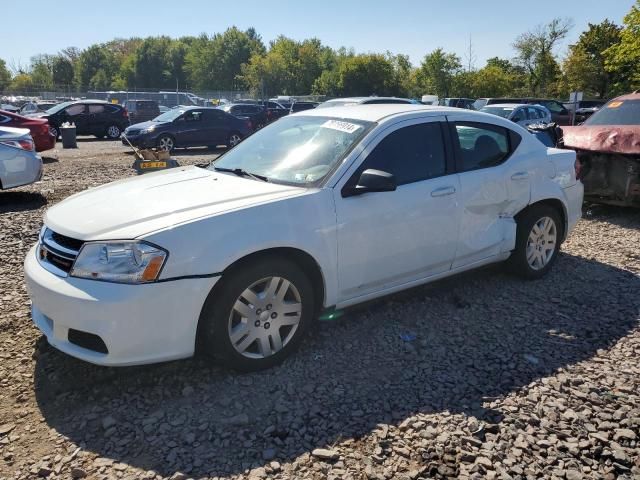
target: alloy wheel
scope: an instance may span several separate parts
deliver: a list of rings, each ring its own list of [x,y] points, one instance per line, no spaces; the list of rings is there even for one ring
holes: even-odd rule
[[[170,151],[174,148],[174,142],[172,138],[167,136],[163,137],[162,136],[159,140],[158,145],[161,150]]]
[[[232,147],[236,146],[241,141],[241,137],[237,134],[232,134],[229,139],[229,146]]]
[[[117,139],[120,135],[120,130],[118,126],[113,125],[107,128],[107,136],[112,139]]]
[[[526,258],[529,265],[532,269],[537,270],[543,269],[551,260],[555,253],[557,238],[557,230],[555,222],[552,218],[546,216],[539,219],[533,226],[528,237],[526,247]]]
[[[284,348],[293,338],[300,323],[302,311],[302,300],[297,287],[284,277],[272,276],[257,281],[244,290],[236,300],[228,318],[228,333],[231,344],[236,351],[245,357],[255,359],[263,359],[274,355]]]

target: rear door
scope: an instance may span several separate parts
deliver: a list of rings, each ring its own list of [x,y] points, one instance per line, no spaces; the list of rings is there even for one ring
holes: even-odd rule
[[[100,135],[105,133],[108,126],[109,126],[107,120],[108,115],[104,104],[89,104],[87,114],[87,127],[88,133]]]
[[[207,133],[207,138],[206,145],[216,147],[214,146],[225,144],[227,137],[228,126],[225,125],[229,116],[221,110],[217,109],[205,109],[204,119]]]
[[[529,204],[530,194],[529,169],[517,155],[513,155],[520,141],[520,136],[507,128],[489,123],[480,123],[475,116],[462,115],[451,118],[450,127],[460,187],[458,198],[461,209],[459,240],[453,268],[474,264],[512,249],[515,238],[515,225],[511,216]]]
[[[200,146],[207,145],[208,136],[207,133],[204,120],[204,111],[201,109],[194,109],[186,111],[177,123],[179,127],[176,137],[178,145],[183,146]]]

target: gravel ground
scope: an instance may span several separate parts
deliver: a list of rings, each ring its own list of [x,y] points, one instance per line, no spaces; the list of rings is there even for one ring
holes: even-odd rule
[[[588,209],[549,276],[540,281],[524,282],[492,267],[422,287],[346,311],[339,320],[319,323],[298,353],[277,368],[254,374],[238,374],[196,359],[142,367],[111,369],[80,362],[51,348],[32,325],[22,271],[22,259],[37,236],[44,209],[74,192],[132,174],[132,156],[116,142],[81,140],[77,151],[56,151],[46,162],[44,180],[34,185],[0,194],[0,479],[28,478],[157,479],[217,478],[346,479],[489,478],[640,479],[640,212],[599,206]],[[177,154],[181,164],[200,163],[215,157],[215,152],[195,150]]]

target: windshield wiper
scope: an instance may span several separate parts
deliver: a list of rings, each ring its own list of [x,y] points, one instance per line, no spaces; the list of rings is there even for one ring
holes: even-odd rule
[[[231,168],[217,167],[213,166],[215,171],[233,173],[238,176],[249,177],[253,179],[265,182],[269,182],[268,177],[260,175],[249,172],[240,168]]]

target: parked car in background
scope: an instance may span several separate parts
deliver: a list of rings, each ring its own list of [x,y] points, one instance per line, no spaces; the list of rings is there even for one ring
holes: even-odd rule
[[[256,130],[262,128],[269,122],[266,109],[261,105],[245,103],[234,103],[217,107],[215,107],[234,116],[248,118],[250,121],[252,130]]]
[[[291,105],[290,109],[290,113],[295,113],[307,110],[309,110],[317,108],[319,104],[318,102],[296,101]]]
[[[502,117],[512,121],[524,127],[534,124],[543,123],[550,123],[552,120],[550,112],[545,107],[538,105],[516,104],[491,104],[480,109],[481,112],[488,113]]]
[[[46,112],[44,111],[48,110],[59,103],[54,101],[50,102],[42,101],[43,102],[37,101],[39,102],[30,102],[26,103],[20,108],[19,113],[23,115]]]
[[[48,120],[52,134],[57,138],[60,134],[60,126],[66,122],[75,124],[77,135],[93,135],[100,138],[118,139],[122,131],[130,124],[127,109],[120,105],[97,100],[81,100],[61,103],[47,110],[46,112],[30,115],[29,118],[40,118]]]
[[[159,105],[159,111],[160,113],[164,113],[170,110],[170,108],[164,105]]]
[[[20,109],[14,105],[10,104],[0,104],[0,110],[4,110],[5,111],[14,113],[18,113]]]
[[[605,104],[607,100],[582,100],[576,104],[568,103],[564,103],[565,108],[571,112],[576,111],[575,120],[576,124],[584,122],[588,118]]]
[[[567,108],[558,100],[538,98],[480,98],[475,101],[473,105],[476,110],[479,110],[485,106],[495,104],[532,104],[541,105],[547,108],[551,112],[552,121],[560,125],[571,125],[571,114]]]
[[[56,137],[51,133],[48,120],[39,118],[30,118],[10,112],[0,110],[0,127],[25,128],[29,130],[35,144],[35,148],[37,152],[53,149],[56,143]]]
[[[157,101],[153,100],[141,100],[137,99],[135,100],[126,100],[123,104],[129,115],[129,119],[131,124],[139,123],[151,120],[161,114]]]
[[[277,102],[269,100],[262,103],[266,110],[267,116],[267,121],[270,122],[274,121],[287,115],[290,113],[290,107],[286,108],[281,104]]]
[[[217,159],[206,169],[188,166],[127,179],[81,192],[48,208],[40,238],[25,258],[25,276],[32,303],[32,319],[54,347],[86,361],[111,366],[149,363],[188,357],[198,350],[241,370],[263,369],[283,361],[297,347],[319,313],[330,307],[340,309],[491,263],[508,261],[512,270],[528,280],[545,276],[558,258],[560,246],[582,215],[582,184],[575,178],[575,152],[546,148],[521,127],[502,118],[460,109],[414,105],[374,105],[310,110],[282,118],[255,133]]]
[[[42,173],[42,160],[35,150],[35,146],[29,130],[25,128],[13,128],[0,126],[0,189],[7,189],[29,184],[40,180]]]
[[[130,143],[137,147],[144,148],[157,148],[170,151],[176,148],[207,146],[213,148],[220,145],[234,146],[252,132],[250,120],[236,117],[218,108],[212,107],[188,107],[172,109],[160,115],[153,120],[132,125],[123,131],[122,143],[126,145]]]
[[[348,97],[344,98],[336,98],[320,103],[316,108],[326,108],[342,106],[362,105],[385,104],[416,104],[413,100],[405,98],[389,97]]]
[[[476,99],[464,98],[444,98],[439,100],[439,104],[442,106],[470,109],[474,109],[473,105]]]
[[[626,206],[640,207],[640,92],[621,96],[609,101],[579,126],[563,127],[563,139],[565,148],[570,148],[576,151],[580,170],[580,175],[585,188],[585,198],[592,202]]]

